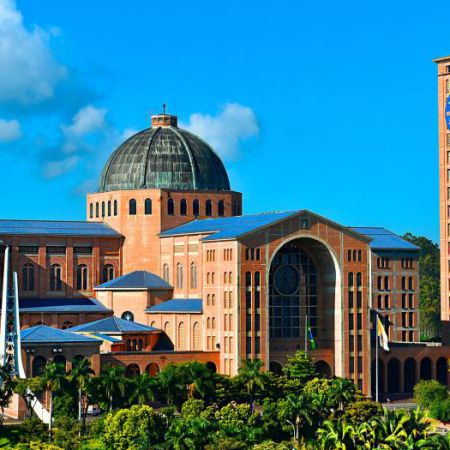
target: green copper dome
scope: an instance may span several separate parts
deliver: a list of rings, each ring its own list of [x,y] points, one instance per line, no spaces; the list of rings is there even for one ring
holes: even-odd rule
[[[113,152],[106,164],[101,175],[98,191],[103,192],[119,190],[156,188],[178,190],[230,190],[228,175],[220,158],[208,144],[197,136],[185,130],[178,128],[175,116],[161,115],[152,117],[153,127],[139,132],[128,139]],[[157,124],[168,118],[167,124]]]

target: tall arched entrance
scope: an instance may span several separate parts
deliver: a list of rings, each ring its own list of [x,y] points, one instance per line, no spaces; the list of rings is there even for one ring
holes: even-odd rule
[[[314,339],[317,350],[328,351],[330,363],[334,365],[334,374],[342,375],[341,319],[340,270],[336,259],[326,244],[313,237],[299,237],[284,244],[273,255],[268,276],[269,346],[269,362],[278,361],[284,364],[287,355],[293,355],[298,349],[311,351],[308,333],[308,326]]]

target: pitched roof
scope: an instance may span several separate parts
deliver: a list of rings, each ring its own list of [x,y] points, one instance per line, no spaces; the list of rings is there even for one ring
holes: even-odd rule
[[[146,271],[135,271],[116,278],[95,287],[96,290],[109,289],[169,289],[173,288],[167,282],[157,275]]]
[[[106,318],[73,327],[72,326],[71,331],[76,332],[91,333],[114,334],[159,331],[157,328],[137,323],[114,316]]]
[[[202,299],[197,299],[172,299],[150,307],[145,310],[148,313],[203,313],[202,303]]]
[[[0,219],[0,235],[46,235],[100,237],[121,237],[119,233],[103,223],[83,221],[63,221],[41,220],[20,220]]]
[[[349,229],[356,232],[365,235],[373,240],[368,244],[372,249],[385,250],[396,250],[419,251],[420,248],[390,231],[381,227],[349,227]]]
[[[19,298],[19,308],[21,312],[53,312],[57,313],[68,312],[109,312],[111,311],[107,308],[95,298]]]
[[[22,343],[71,343],[94,344],[100,344],[99,340],[69,331],[51,327],[44,325],[39,325],[27,329],[21,330],[21,339]]]
[[[233,239],[248,233],[275,223],[282,220],[300,213],[302,211],[288,211],[286,212],[271,212],[249,215],[238,216],[209,219],[195,220],[169,230],[164,231],[159,235],[164,237],[185,234],[211,234],[202,240]]]

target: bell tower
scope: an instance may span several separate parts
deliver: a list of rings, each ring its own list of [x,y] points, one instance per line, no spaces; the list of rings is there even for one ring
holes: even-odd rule
[[[441,282],[441,317],[443,328],[442,332],[444,341],[449,341],[450,321],[450,56],[435,59],[434,61],[438,66],[438,127],[439,157],[439,182],[440,228],[440,249],[441,253],[440,260]]]

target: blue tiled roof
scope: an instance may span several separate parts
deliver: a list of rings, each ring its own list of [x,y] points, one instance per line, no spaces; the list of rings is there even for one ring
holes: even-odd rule
[[[86,333],[86,335],[91,336],[94,338],[98,338],[100,340],[106,341],[114,343],[115,342],[121,342],[121,339],[115,337],[100,333]]]
[[[41,235],[80,236],[105,237],[120,237],[121,235],[104,223],[81,221],[61,221],[39,220],[16,220],[0,219],[0,235]]]
[[[74,343],[91,344],[93,343],[100,344],[99,340],[69,331],[55,328],[44,325],[40,325],[21,330],[21,339],[22,343]]]
[[[356,232],[364,235],[372,239],[369,245],[372,249],[385,250],[399,250],[420,251],[419,247],[411,243],[392,232],[382,227],[349,227],[349,229]]]
[[[160,277],[152,273],[145,271],[135,271],[116,278],[97,286],[95,289],[171,289],[172,287],[164,280]]]
[[[195,220],[175,228],[162,232],[160,236],[172,236],[182,234],[190,234],[213,233],[209,236],[203,238],[203,240],[232,239],[272,224],[276,222],[295,215],[301,211],[288,211],[286,212],[270,212],[258,214],[219,218],[209,219]]]
[[[52,312],[56,313],[71,312],[109,312],[110,310],[94,298],[44,298],[46,299],[38,298],[19,298],[19,307],[21,312]]]
[[[202,313],[202,299],[172,299],[148,308],[146,309],[146,313]]]
[[[77,332],[97,333],[110,334],[110,333],[117,334],[139,332],[144,332],[157,331],[159,329],[113,316],[107,318],[84,324],[73,327],[70,331]]]

